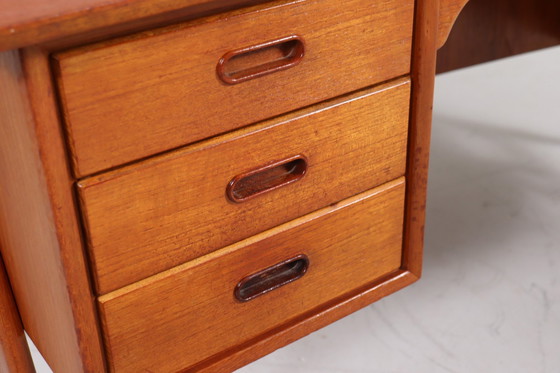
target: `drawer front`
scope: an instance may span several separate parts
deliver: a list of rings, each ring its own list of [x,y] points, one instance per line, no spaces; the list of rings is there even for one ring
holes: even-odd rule
[[[56,54],[55,62],[69,140],[77,176],[83,176],[180,146],[399,76],[409,73],[410,63],[413,10],[414,0],[349,0],[342,3],[338,0],[310,0],[276,3],[268,8],[206,19]],[[227,62],[224,68],[225,74],[255,77],[232,85],[219,78],[218,63],[224,55]],[[279,40],[279,44],[265,47],[266,43]],[[291,40],[290,36],[298,36],[302,42]],[[276,72],[262,75],[258,73],[271,70]],[[250,52],[253,46],[259,47],[257,52]]]
[[[82,180],[78,186],[98,292],[102,294],[132,283],[260,232],[403,175],[405,171],[410,82],[403,79],[398,81],[331,101],[224,136],[119,170]],[[265,167],[282,160],[292,160],[291,171],[281,167]],[[232,184],[239,199],[229,197]],[[273,188],[293,176],[292,182]],[[279,182],[275,181],[274,171],[280,171]],[[258,194],[270,184],[269,191]]]
[[[123,289],[100,297],[99,301],[109,364],[114,372],[138,372],[142,371],[175,372],[220,353],[234,351],[242,344],[257,339],[266,332],[288,326],[295,318],[308,317],[320,312],[330,301],[374,283],[379,277],[397,270],[401,264],[404,199],[404,179],[400,178],[383,186],[303,217],[274,229]],[[236,288],[240,281],[282,262],[303,255],[308,259],[307,271],[301,277],[245,302],[236,299]],[[301,274],[302,270],[294,266],[290,268]],[[262,289],[273,288],[273,281]]]

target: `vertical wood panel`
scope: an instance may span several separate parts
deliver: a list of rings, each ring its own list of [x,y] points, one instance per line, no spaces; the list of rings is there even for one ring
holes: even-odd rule
[[[16,51],[0,53],[0,177],[2,184],[0,191],[0,235],[4,261],[25,328],[53,370],[58,373],[103,372],[104,367],[94,301],[88,279],[68,168],[50,80],[47,56],[38,50],[30,49],[21,55]]]
[[[412,84],[407,172],[407,187],[405,215],[405,224],[403,262],[403,268],[420,277],[422,268],[422,254],[423,250],[427,184],[430,143],[436,55],[436,47],[438,35],[439,1],[419,0],[416,7],[411,76]]]

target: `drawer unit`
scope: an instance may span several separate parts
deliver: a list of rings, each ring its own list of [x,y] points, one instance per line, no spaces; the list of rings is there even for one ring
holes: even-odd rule
[[[7,40],[27,40],[20,50],[0,51],[0,249],[24,328],[55,373],[148,372],[230,372],[416,281],[420,277],[435,56],[464,0],[276,0],[96,0],[60,2],[44,8],[38,0],[28,0],[37,5],[15,14],[13,1],[0,6],[9,10],[0,25],[0,50]],[[12,23],[13,14],[42,16]]]
[[[414,0],[346,1],[343,8],[339,0],[310,0],[304,1],[277,2],[264,9],[231,13],[72,50],[55,55],[55,64],[69,141],[76,175],[83,176],[164,151],[352,91],[409,73]]]
[[[395,82],[337,99],[224,136],[220,137],[129,167],[83,180],[78,183],[90,251],[99,292],[102,294],[167,269],[254,234],[404,175],[405,169],[410,89],[408,80],[402,79]],[[227,194],[230,186],[237,197]]]
[[[229,354],[242,344],[251,341],[255,343],[262,334],[291,323],[306,313],[318,313],[339,297],[347,297],[366,285],[371,285],[379,278],[397,270],[401,264],[404,199],[404,178],[397,180],[281,226],[166,272],[99,298],[99,302],[110,368],[115,372],[177,372],[220,353]],[[294,281],[275,288],[290,280]]]

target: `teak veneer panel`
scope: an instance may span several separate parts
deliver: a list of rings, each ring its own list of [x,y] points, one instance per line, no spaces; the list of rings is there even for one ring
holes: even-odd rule
[[[2,0],[0,7],[0,51],[14,49],[51,42],[65,44],[68,39],[88,40],[92,38],[107,37],[113,36],[118,33],[138,31],[140,29],[191,18],[198,16],[255,4],[267,0],[109,0]]]
[[[13,297],[11,288],[1,256],[0,257],[0,372],[34,373],[33,363],[26,340],[17,306]]]
[[[70,177],[49,72],[47,56],[39,50],[32,49],[21,51],[0,52],[0,149],[0,248],[25,329],[33,340],[53,370],[58,373],[101,372],[105,370],[93,295],[89,281],[73,195],[73,182]]]
[[[407,74],[410,68],[413,10],[414,0],[384,0],[380,1],[348,0],[342,8],[338,0],[302,0],[293,2],[276,2],[249,12],[213,17],[68,51],[55,55],[60,90],[76,174],[83,176],[151,155],[377,83]],[[216,65],[227,52],[288,36],[300,35],[305,42],[305,55],[297,66],[235,85],[226,85],[216,75]]]
[[[407,182],[407,190],[405,214],[405,224],[403,258],[403,268],[409,271],[415,276],[420,278],[422,270],[422,256],[423,252],[429,158],[435,72],[436,64],[436,53],[439,31],[435,26],[438,22],[440,5],[437,1],[423,0],[417,0],[415,28],[412,57],[413,64],[411,73],[412,89],[410,112],[410,125],[408,135],[409,144],[408,146],[406,174]]]
[[[165,22],[176,21],[194,16],[259,3],[265,0],[159,0],[155,2],[151,0],[75,0],[71,1],[63,0],[4,0],[1,9],[3,16],[0,20],[0,51],[24,47],[41,43],[56,42],[78,36],[85,40],[89,38],[96,38],[126,31],[130,32],[143,27],[151,27]],[[440,0],[440,13],[455,9],[461,0]],[[441,32],[440,40],[444,41],[448,32]],[[452,24],[452,20],[440,19],[440,23],[447,23]]]
[[[401,261],[404,197],[404,177],[377,188],[236,244],[129,287],[99,298],[110,368],[115,372],[135,372],[144,371],[175,372],[190,366],[227,349],[234,350],[243,343],[257,338],[263,333],[281,326],[309,311],[317,312],[329,301],[345,295],[399,268]],[[309,267],[306,274],[297,280],[247,302],[239,302],[234,297],[234,290],[238,282],[246,276],[301,254],[305,254],[309,259]]]
[[[400,80],[334,100],[260,124],[257,128],[250,128],[189,147],[143,163],[80,181],[79,189],[91,257],[95,268],[98,290],[102,294],[172,267],[259,232],[403,175],[405,171],[410,86],[405,78]],[[301,180],[240,203],[232,203],[226,197],[226,187],[233,177],[271,162],[288,158],[301,154],[307,158],[308,170]]]
[[[16,52],[0,53],[0,119],[0,173],[2,180],[0,191],[0,231],[2,251],[25,327],[55,372],[105,372],[99,338],[100,334],[87,276],[71,190],[72,181],[66,168],[64,146],[61,137],[45,53],[35,49],[22,50],[22,59]],[[255,338],[191,367],[192,372],[227,372],[240,367],[401,288],[417,280],[421,272],[421,266],[431,114],[436,45],[442,40],[441,26],[443,9],[455,6],[460,0],[439,1],[417,0],[415,4],[411,73],[412,91],[406,177],[407,181],[404,223],[404,244],[400,269],[295,318],[278,328],[269,330]],[[96,0],[92,0],[93,7],[69,15],[53,1],[40,3],[46,7],[53,6],[58,15],[53,18],[37,18],[36,8],[28,14],[38,28],[13,32],[0,23],[0,48],[19,43],[34,43],[97,28],[111,22],[125,28],[129,20],[139,21],[134,27],[153,25],[149,19],[154,14],[163,22],[168,22],[201,9],[217,9],[227,3],[242,3],[236,0],[160,0],[116,0],[103,9]],[[226,253],[220,250],[116,292],[103,296],[100,300],[111,302],[146,285],[174,276],[178,272]],[[208,19],[166,29],[171,33],[220,19],[221,15]],[[76,46],[69,41],[58,40],[52,45]],[[319,91],[326,80],[311,82]],[[134,37],[116,40],[125,43]],[[149,32],[139,35],[149,39]],[[253,28],[248,26],[246,33],[252,33]],[[336,12],[325,18],[339,16]],[[151,350],[142,357],[149,358]],[[99,44],[110,48],[110,43]],[[79,0],[81,5],[89,2]],[[104,30],[106,36],[112,31]]]

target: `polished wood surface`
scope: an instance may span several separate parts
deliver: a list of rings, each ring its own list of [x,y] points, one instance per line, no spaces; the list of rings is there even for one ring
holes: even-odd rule
[[[7,276],[3,262],[0,255],[0,372],[9,373],[34,373],[35,371],[29,350],[18,310],[12,292],[8,277]]]
[[[407,200],[405,212],[405,227],[403,261],[403,268],[420,278],[422,267],[422,255],[423,251],[427,185],[430,143],[436,55],[436,50],[438,39],[438,30],[432,26],[437,23],[439,11],[437,2],[428,0],[417,1],[416,15],[417,19],[414,37],[414,47],[412,55],[413,62],[411,74],[412,86],[412,92],[409,134],[409,143],[407,159]]]
[[[442,47],[445,43],[454,24],[461,11],[466,4],[470,0],[440,0],[438,23],[437,48]]]
[[[409,73],[412,30],[413,0],[375,2],[351,0],[342,8],[337,0],[310,0],[288,3],[278,2],[234,16],[214,17],[72,50],[56,55],[58,78],[76,174],[83,176],[164,151],[354,90]],[[216,76],[216,67],[221,57],[233,49],[251,46],[293,34],[299,35],[305,42],[305,55],[297,66],[234,85],[225,84]]]
[[[0,7],[0,51],[20,48],[33,45],[53,42],[57,45],[64,44],[66,39],[82,40],[81,42],[94,38],[113,36],[118,33],[136,31],[142,28],[153,27],[159,24],[182,20],[206,14],[258,3],[266,0],[157,0],[98,0],[2,0]]]
[[[437,69],[439,73],[539,49],[554,46],[560,44],[560,1],[554,0],[470,0],[456,22],[445,46],[438,51]]]
[[[150,30],[155,25],[165,25],[217,11],[263,1],[221,0],[108,1],[104,10],[94,2],[88,11],[64,11],[85,1],[59,6],[60,18],[36,18],[9,35],[0,27],[0,48],[9,48],[8,43],[47,43],[38,48],[24,49],[20,57],[16,52],[2,53],[2,82],[9,82],[0,89],[0,233],[14,292],[25,326],[55,372],[104,372],[109,367],[133,370],[146,365],[153,371],[188,367],[188,372],[229,372],[416,281],[420,277],[435,53],[462,0],[383,0],[373,4],[363,0],[340,6],[340,1],[282,1],[81,47],[86,42],[120,35],[125,30]],[[189,167],[170,167],[172,176],[150,171],[167,167],[204,151],[276,132],[281,136],[247,145],[243,157],[245,168],[234,168],[220,183],[220,200],[227,201],[227,186],[236,176],[244,176],[233,202],[225,203],[244,207],[275,195],[279,205],[297,210],[271,226],[297,219],[210,253],[203,250],[189,263],[189,256],[161,267],[156,262],[132,281],[140,281],[101,296],[97,305],[104,315],[105,346],[97,319],[85,248],[90,238],[84,235],[82,243],[82,228],[89,229],[89,221],[81,228],[76,216],[91,209],[85,202],[78,213],[73,197],[75,180],[70,176],[69,165],[82,165],[77,153],[66,154],[67,145],[76,148],[72,126],[68,127],[71,142],[65,144],[52,87],[48,53],[55,52],[61,62],[58,81],[66,84],[64,73],[70,71],[73,81],[72,96],[90,105],[83,117],[91,126],[86,128],[86,137],[112,143],[91,164],[73,175],[90,176],[81,181],[82,199],[90,188],[96,204],[111,207],[104,198],[113,194],[129,200],[128,218],[137,218],[129,211],[146,206],[145,221],[138,218],[128,229],[142,229],[151,224],[155,231],[173,222],[176,234],[168,242],[184,240],[186,225],[179,227],[177,216],[190,208],[175,209],[178,196],[174,193],[155,193],[157,182],[161,190],[187,194],[177,187],[177,180],[207,183],[228,157],[215,158],[208,173],[189,174],[200,165],[193,161]],[[409,122],[408,152],[403,139],[404,127],[390,140],[402,146],[400,154],[354,155],[356,149],[343,156],[336,149],[334,136],[346,136],[354,128],[353,142],[362,145],[378,136],[377,129],[365,129],[357,118],[368,114],[367,108],[342,115],[338,126],[318,121],[317,132],[308,132],[307,139],[322,139],[321,131],[331,132],[331,160],[316,148],[334,177],[315,186],[314,197],[320,200],[331,191],[325,185],[338,185],[336,199],[359,193],[373,185],[365,185],[377,177],[373,184],[405,174],[407,183],[404,189],[401,178],[381,188],[399,189],[398,208],[375,203],[375,207],[364,206],[384,194],[366,198],[369,191],[350,198],[352,206],[344,207],[348,200],[330,205],[321,212],[332,211],[324,218],[317,211],[303,217],[301,215],[329,203],[307,208],[287,192],[299,189],[318,168],[313,168],[314,155],[301,178],[282,186],[283,177],[290,178],[298,169],[278,166],[254,178],[252,172],[301,153],[277,154],[278,157],[262,157],[254,149],[272,156],[278,137],[283,148],[289,148],[280,129],[293,125],[298,119],[313,122],[313,111],[339,101],[340,106],[324,112],[343,112],[363,91],[332,100],[334,96],[411,73],[412,87],[410,123]],[[363,236],[390,224],[389,230],[401,237],[389,246],[380,245],[392,264],[375,269],[357,260],[362,279],[323,265],[337,266],[334,261],[314,267],[314,254],[303,272],[302,261],[292,267],[282,261],[299,258],[294,250],[306,246],[332,251],[337,264],[364,248],[358,245],[334,247],[353,240],[370,243],[382,238],[383,232],[367,239]],[[254,310],[249,327],[224,334],[212,327],[198,342],[187,334],[205,330],[204,324],[178,322],[194,317],[183,309],[206,308],[207,326],[222,319],[231,328],[239,319],[231,320],[205,304],[235,303],[235,287],[243,287],[242,300],[265,293],[241,304]],[[243,93],[223,98],[200,89],[196,79],[185,80],[185,65],[199,72],[197,49],[167,51],[166,46],[211,46],[210,73],[220,89],[241,87]],[[272,31],[284,30],[284,24],[304,25],[327,47],[318,54],[303,34],[302,44],[267,48],[267,43],[289,35],[272,35]],[[211,127],[213,118],[229,123],[198,138],[251,124],[251,126],[179,149],[188,141],[181,121],[190,111],[198,118],[191,127]],[[314,277],[314,268],[345,277],[341,281],[313,286],[303,304],[268,301],[326,279]],[[144,121],[144,132],[116,125],[156,101],[165,103],[150,109],[158,114]],[[342,182],[348,169],[378,167],[371,159],[400,160],[378,172],[369,170],[358,182]],[[98,223],[110,229],[114,219],[121,224],[120,231],[125,232],[124,219],[117,213],[103,215],[98,206]],[[220,58],[261,45],[266,46],[248,54],[236,55],[225,62],[226,81],[218,80]],[[408,119],[409,83],[402,103],[388,109]],[[140,186],[152,188],[152,212],[164,211],[153,220]],[[236,274],[227,293],[217,285],[218,275]],[[192,279],[198,299],[207,299],[203,305],[182,297],[194,288],[180,280]],[[243,226],[275,214],[266,212],[235,222]],[[297,241],[302,245],[282,250],[264,244]],[[288,314],[267,324],[264,310]],[[114,235],[116,250],[126,250],[127,239]],[[292,113],[285,113],[328,98],[331,102]],[[211,38],[242,42],[217,48]],[[166,128],[166,111],[177,114],[173,128]],[[205,108],[197,108],[198,96],[216,100]],[[127,88],[139,89],[135,100],[123,100]],[[194,31],[206,31],[192,42],[182,39]],[[180,105],[189,91],[196,93],[188,107]],[[292,65],[290,58],[303,47],[303,58]],[[264,21],[271,34],[254,32]],[[274,15],[286,10],[282,22],[274,23]],[[259,120],[278,115],[286,116],[254,125]],[[120,148],[144,148],[136,155]],[[141,159],[103,174],[100,171]],[[284,66],[282,69],[265,75],[270,67]],[[377,260],[375,257],[360,254],[360,260]],[[137,201],[126,194],[137,189]],[[131,257],[123,270],[134,268]],[[58,0],[38,6],[55,7]],[[237,24],[243,26],[234,32],[227,28]],[[390,224],[398,214],[402,224]],[[328,239],[333,232],[342,237],[336,240]],[[289,85],[299,89],[284,94]],[[251,193],[272,189],[252,198]],[[347,43],[345,35],[360,44]],[[166,358],[168,349],[176,359]],[[111,363],[105,367],[106,351]],[[103,70],[110,71],[103,83]],[[386,214],[367,216],[388,209]],[[305,70],[305,79],[295,74]],[[321,218],[332,222],[324,227]],[[128,360],[127,355],[143,351]],[[214,274],[202,269],[215,268]],[[152,327],[160,321],[162,329]]]
[[[238,84],[248,80],[256,78],[293,67],[300,63],[305,55],[305,42],[300,36],[295,35],[288,36],[228,52],[222,56],[218,62],[216,70],[219,78],[226,84]]]
[[[399,268],[401,261],[402,229],[404,200],[404,179],[402,178],[371,191],[364,193],[249,239],[130,286],[99,298],[111,369],[117,372],[132,372],[145,371],[174,372],[188,367],[218,353],[228,355],[242,344],[259,339],[261,335],[307,314],[321,312],[329,301],[345,295]],[[235,286],[243,277],[304,253],[309,259],[309,268],[304,277],[247,302],[239,302],[234,297]]]
[[[77,219],[68,167],[49,75],[47,56],[36,50],[25,50],[21,56],[15,51],[0,53],[0,177],[2,184],[0,191],[0,234],[2,254],[25,328],[54,371],[58,373],[102,372],[104,367],[94,302],[88,277]]]
[[[270,162],[249,171],[244,172],[232,178],[228,184],[226,190],[226,194],[230,201],[240,203],[265,193],[271,192],[277,189],[298,181],[302,179],[308,171],[309,163],[307,159],[304,155],[296,155],[277,161]]]
[[[234,350],[227,351],[227,354],[218,354],[184,372],[191,373],[211,373],[232,372],[251,362],[328,325],[401,289],[415,282],[419,279],[409,271],[398,270],[341,297],[337,298],[328,303],[320,310],[314,310],[293,320],[287,325],[283,325],[281,329],[274,329],[264,334],[258,339],[239,346]]]
[[[305,275],[309,267],[309,259],[307,255],[303,254],[299,254],[296,256],[282,261],[248,276],[244,278],[235,286],[234,295],[237,301],[243,302],[247,302],[259,297],[299,279]]]
[[[405,78],[331,101],[236,132],[188,147],[142,163],[80,181],[79,188],[91,257],[95,268],[98,290],[102,294],[172,267],[259,232],[403,175],[405,171],[410,86]],[[282,160],[296,155],[306,156],[308,165],[306,174],[300,180],[240,203],[232,203],[225,197],[228,184],[233,177],[272,161]]]

